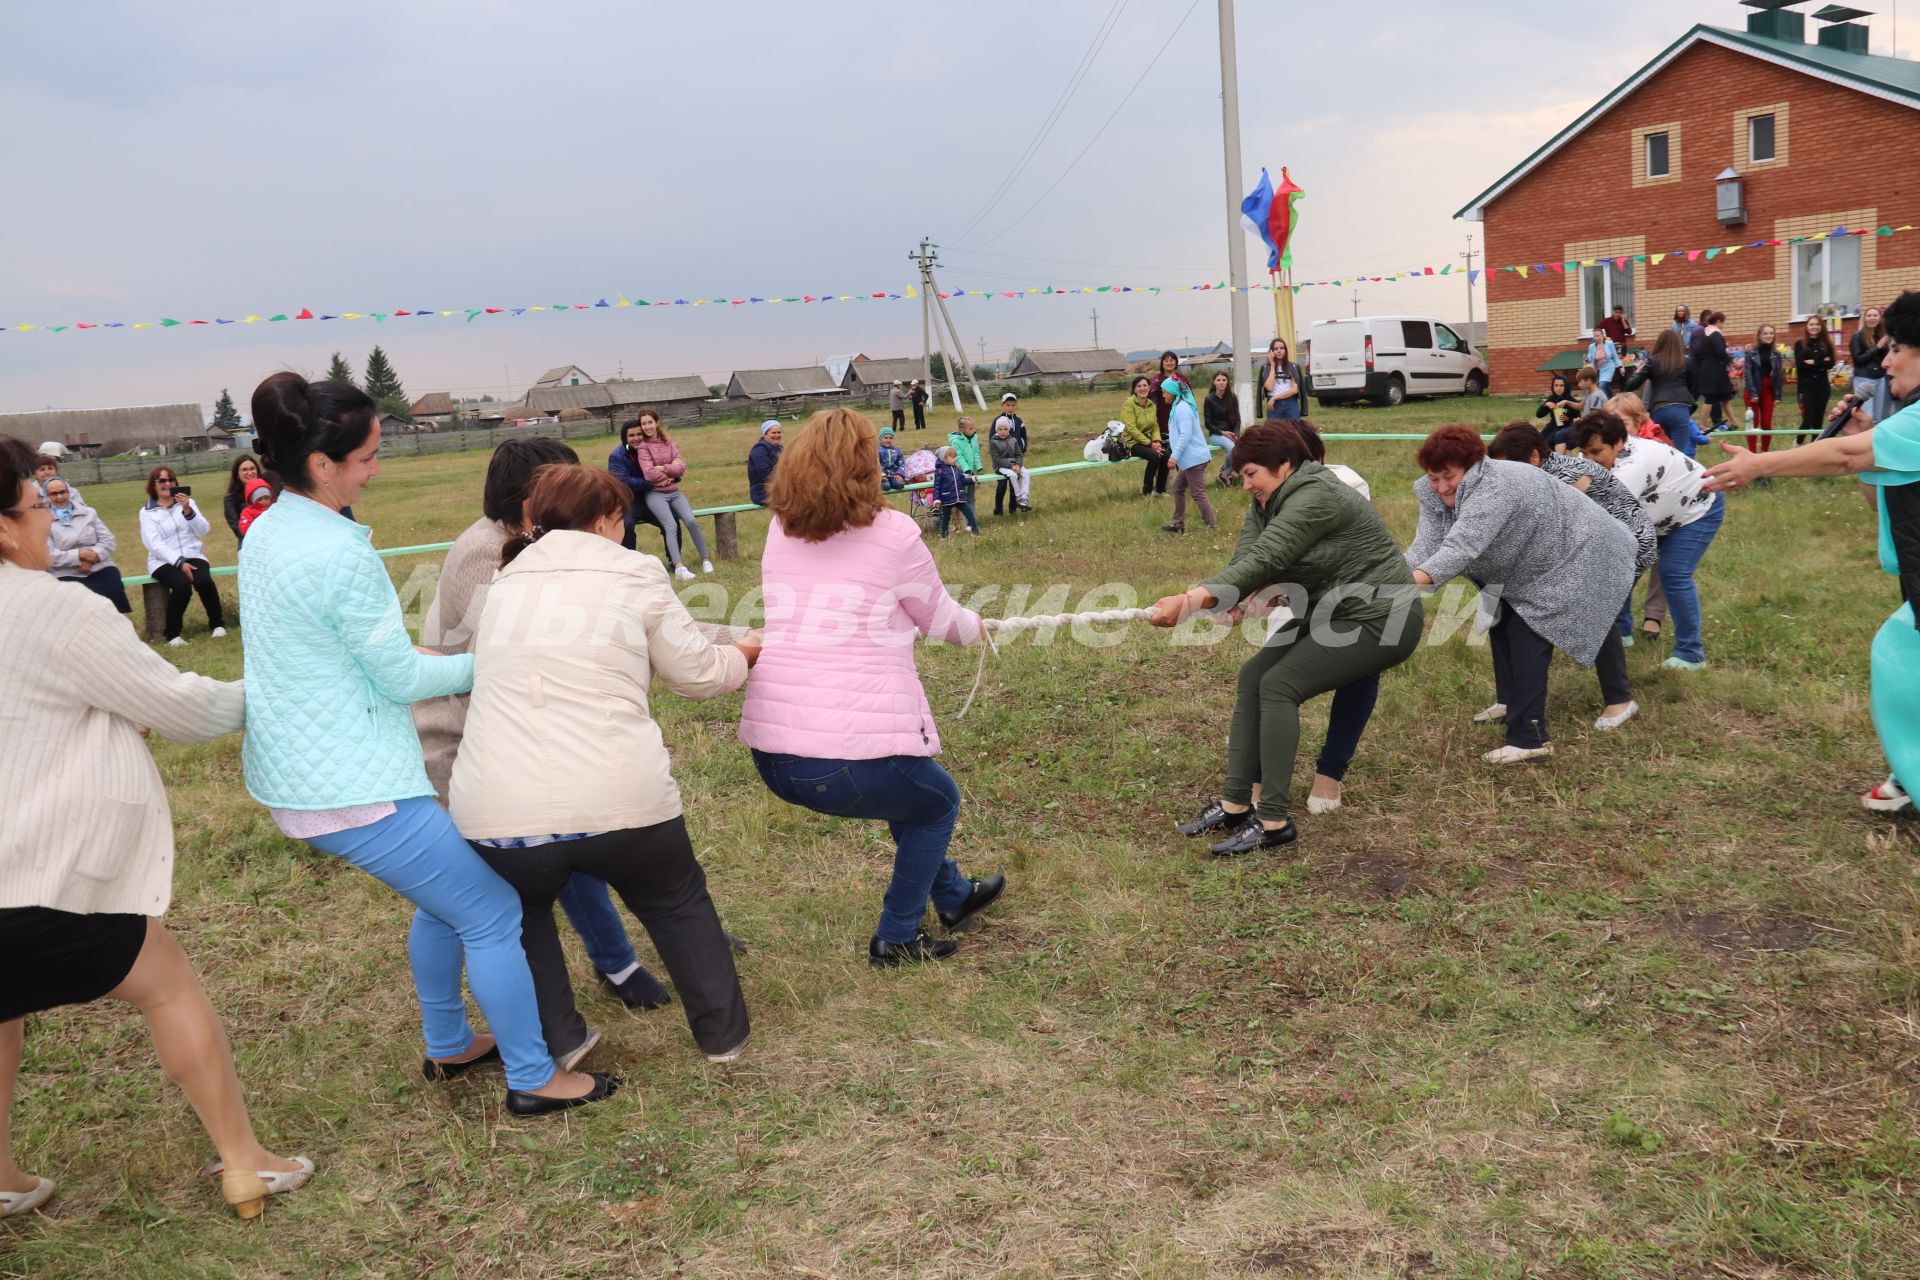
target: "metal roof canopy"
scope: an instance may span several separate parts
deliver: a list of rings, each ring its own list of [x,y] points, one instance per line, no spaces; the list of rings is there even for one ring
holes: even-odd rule
[[[1873,12],[1836,4],[1829,4],[1812,15],[1817,22],[1838,23],[1852,21],[1860,18],[1872,16]]]
[[[1799,4],[1808,2],[1805,0],[1740,0],[1743,6],[1767,12],[1772,12],[1793,7]]]

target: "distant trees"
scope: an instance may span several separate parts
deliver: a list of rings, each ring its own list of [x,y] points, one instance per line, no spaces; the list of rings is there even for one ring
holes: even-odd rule
[[[382,412],[389,413],[405,421],[411,421],[410,403],[403,386],[382,348],[376,344],[367,358],[365,390]]]
[[[241,428],[241,420],[228,389],[224,388],[217,402],[212,426],[230,433]]]
[[[336,351],[332,356],[326,375],[327,380],[344,382],[350,385],[358,385],[350,365],[346,362],[341,353]]]

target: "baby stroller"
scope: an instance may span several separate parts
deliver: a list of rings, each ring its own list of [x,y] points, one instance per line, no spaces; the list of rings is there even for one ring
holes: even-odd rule
[[[931,488],[909,489],[906,493],[908,513],[913,517],[924,535],[937,527],[938,509],[934,506]],[[932,450],[921,449],[905,457],[903,472],[910,486],[931,480],[937,460]]]

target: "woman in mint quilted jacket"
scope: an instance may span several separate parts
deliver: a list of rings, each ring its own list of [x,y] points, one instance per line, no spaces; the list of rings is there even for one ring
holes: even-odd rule
[[[473,656],[423,654],[408,637],[397,595],[365,528],[342,516],[378,471],[379,429],[374,401],[349,383],[308,381],[285,371],[268,377],[253,393],[252,409],[262,463],[284,483],[283,497],[251,526],[240,555],[239,588],[248,612],[245,665],[248,724],[243,756],[247,787],[285,833],[360,867],[417,905],[408,946],[426,1039],[425,1078],[446,1080],[486,1061],[504,1060],[510,1113],[535,1115],[601,1100],[616,1082],[555,1064],[542,1035],[533,984],[522,947],[519,897],[469,847],[436,802],[410,712],[412,702],[469,691],[473,678]],[[467,1020],[460,986],[463,966],[493,1035],[476,1035]]]

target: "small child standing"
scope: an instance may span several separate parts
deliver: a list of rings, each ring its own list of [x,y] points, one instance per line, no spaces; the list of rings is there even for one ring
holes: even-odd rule
[[[1575,394],[1581,398],[1583,403],[1583,413],[1592,413],[1604,408],[1608,398],[1607,394],[1600,389],[1598,372],[1593,365],[1585,365],[1577,372],[1575,382]]]
[[[244,507],[238,519],[238,529],[242,541],[253,524],[275,502],[275,495],[270,484],[263,479],[257,477],[246,483]]]
[[[977,536],[979,531],[972,502],[974,478],[959,470],[955,448],[950,445],[943,445],[937,450],[932,492],[935,504],[939,509],[939,536],[944,539],[949,536],[949,525],[953,509],[958,508],[965,517],[969,533]]]
[[[904,453],[895,445],[895,433],[890,427],[879,432],[878,445],[878,456],[881,473],[882,492],[904,490],[907,484]]]

